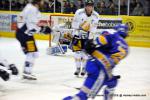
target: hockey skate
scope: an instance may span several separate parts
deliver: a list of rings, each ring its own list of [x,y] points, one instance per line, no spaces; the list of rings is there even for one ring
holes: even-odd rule
[[[31,73],[23,72],[23,79],[32,80],[37,80],[37,78],[33,75]]]
[[[78,78],[80,73],[80,68],[77,68],[77,69],[74,74],[74,76],[75,74]]]
[[[81,76],[84,76],[86,73],[85,68],[83,68],[82,67]]]

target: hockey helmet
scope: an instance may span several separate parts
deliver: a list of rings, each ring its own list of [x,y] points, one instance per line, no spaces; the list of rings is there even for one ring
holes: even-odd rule
[[[89,5],[94,6],[94,0],[85,0],[85,6]]]
[[[128,26],[125,24],[119,24],[115,26],[114,25],[114,30],[116,30],[119,35],[124,38],[126,38],[128,35]]]

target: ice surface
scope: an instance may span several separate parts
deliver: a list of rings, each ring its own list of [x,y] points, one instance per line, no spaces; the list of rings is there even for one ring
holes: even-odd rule
[[[39,49],[39,58],[36,60],[34,68],[34,72],[38,79],[37,81],[27,81],[21,80],[21,77],[23,65],[25,58],[24,54],[21,50],[20,45],[16,39],[2,38],[0,38],[0,55],[6,59],[11,63],[15,63],[17,67],[18,67],[20,71],[20,75],[18,77],[12,76],[10,80],[11,81],[5,82],[0,79],[0,100],[62,100],[62,98],[69,95],[73,95],[79,91],[74,88],[76,87],[80,87],[85,79],[79,78],[73,77],[73,73],[75,70],[74,60],[72,56],[74,54],[70,52],[63,56],[51,56],[46,54],[46,50],[48,46],[48,41],[37,41],[37,45]],[[120,74],[121,78],[118,86],[116,89],[116,95],[118,95],[119,96],[115,96],[114,100],[150,100],[150,48],[145,48],[131,47],[129,56],[120,63],[115,69],[114,73],[116,74]],[[147,95],[145,96],[121,96],[124,95],[137,95],[135,94],[142,95]],[[102,96],[97,96],[95,100],[102,100]],[[102,94],[102,92],[99,93]]]

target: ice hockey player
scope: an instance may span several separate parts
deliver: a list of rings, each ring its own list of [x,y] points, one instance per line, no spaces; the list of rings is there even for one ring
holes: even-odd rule
[[[17,27],[18,27],[17,31],[16,32],[16,37],[17,39],[20,43],[23,51],[26,56],[25,65],[24,63],[23,79],[36,80],[37,78],[33,75],[32,70],[32,66],[33,68],[35,58],[39,57],[38,56],[38,52],[36,45],[35,40],[33,36],[34,33],[43,33],[48,34],[52,31],[51,30],[48,26],[43,23],[40,23],[41,15],[41,14],[39,10],[44,5],[44,1],[42,0],[32,0],[32,2],[27,4],[19,16],[18,21]]]
[[[82,77],[83,76],[85,75],[85,67],[86,61],[88,58],[88,57],[85,53],[81,51],[82,46],[83,45],[85,40],[89,38],[93,38],[94,35],[97,29],[97,27],[99,16],[97,12],[95,11],[94,10],[94,1],[92,0],[85,0],[85,8],[84,8],[77,10],[73,19],[72,26],[73,30],[74,28],[75,30],[73,33],[74,39],[73,37],[72,44],[72,49],[74,53],[75,51],[74,59],[75,57],[76,69],[76,70],[74,74],[78,76],[81,72]],[[81,47],[81,48],[77,48],[79,47],[75,45],[80,45]],[[81,40],[77,42],[76,39],[80,39]]]
[[[127,56],[128,52],[128,46],[124,39],[128,36],[127,30],[128,32],[128,27],[124,24],[120,24],[116,26],[115,27],[116,32],[112,33],[108,31],[103,31],[101,35],[97,37],[93,40],[87,40],[86,44],[85,45],[85,51],[93,58],[89,59],[88,60],[86,66],[86,70],[88,74],[83,86],[81,88],[79,93],[74,96],[69,96],[63,99],[64,100],[86,100],[89,98],[90,98],[94,99],[103,86],[106,86],[104,90],[104,100],[112,100],[113,95],[115,87],[116,87],[118,82],[118,78],[120,78],[120,76],[116,76],[112,74],[112,72],[114,68],[121,60]]]
[[[9,64],[7,60],[5,59],[0,58],[0,76],[4,81],[8,81],[10,77],[10,75],[18,75],[19,72],[16,66],[14,65],[16,64]]]

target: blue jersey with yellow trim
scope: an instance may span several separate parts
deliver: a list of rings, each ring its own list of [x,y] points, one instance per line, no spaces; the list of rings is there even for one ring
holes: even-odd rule
[[[97,50],[105,54],[106,55],[111,57],[115,62],[116,63],[117,63],[122,59],[128,54],[128,45],[124,39],[116,32],[115,33],[111,33],[107,31],[103,32],[100,36],[96,38],[96,41],[97,45],[101,46],[97,48]]]

